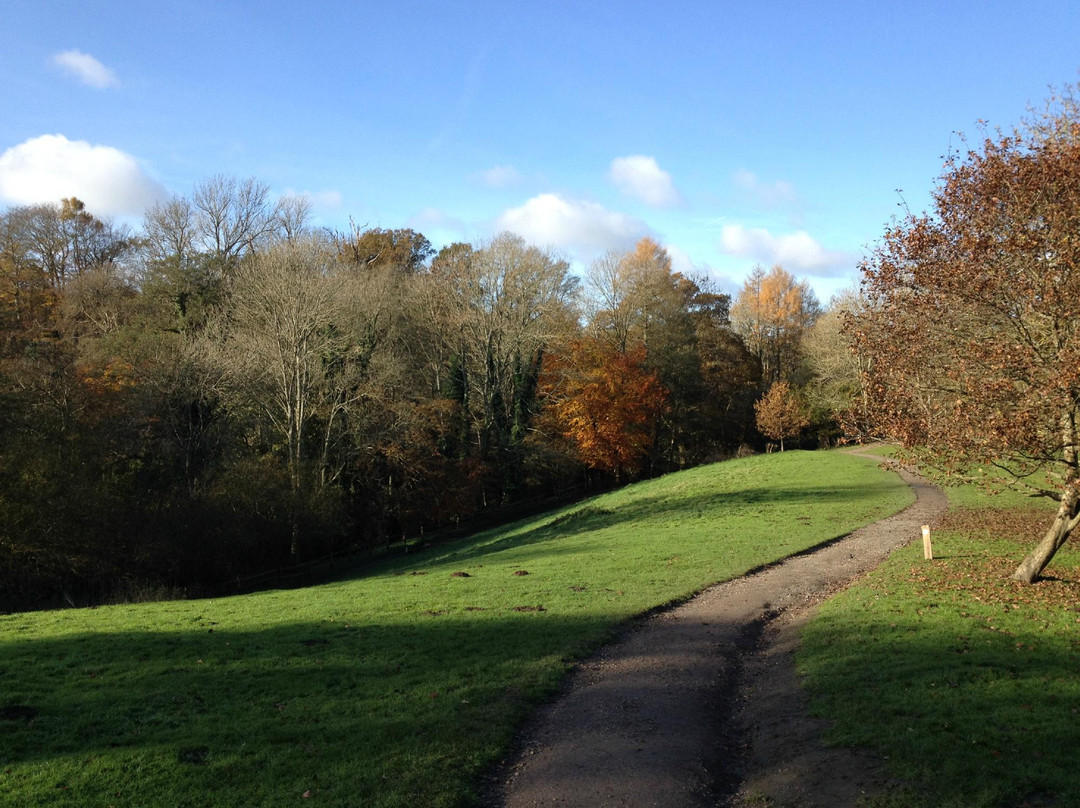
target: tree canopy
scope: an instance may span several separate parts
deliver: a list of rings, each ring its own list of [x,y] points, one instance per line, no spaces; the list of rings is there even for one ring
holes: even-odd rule
[[[1016,132],[988,134],[980,144],[950,156],[933,194],[933,212],[909,216],[892,225],[863,267],[866,306],[852,317],[850,328],[859,351],[874,358],[866,374],[875,423],[923,458],[962,475],[981,464],[995,467],[1015,485],[1059,502],[1058,514],[1041,542],[1015,571],[1016,580],[1032,582],[1080,522],[1080,480],[1078,476],[1077,419],[1080,408],[1080,168],[1080,120],[1070,95]]]
[[[767,272],[760,266],[755,266],[744,283],[731,310],[732,323],[735,329],[743,338],[747,346],[760,362],[766,382],[771,383],[790,377],[800,364],[802,339],[820,314],[820,303],[808,283],[796,279],[778,264]]]
[[[678,273],[665,247],[650,237],[597,263],[583,285],[564,257],[505,232],[483,243],[446,245],[435,255],[428,238],[410,229],[353,228],[345,234],[313,228],[304,197],[273,199],[267,184],[218,175],[150,208],[134,232],[98,218],[78,200],[0,210],[0,609],[97,601],[147,587],[200,588],[441,528],[533,500],[664,472],[762,445],[752,406],[762,391],[762,364],[729,322],[730,300],[707,277]],[[788,333],[784,350],[799,351]]]
[[[785,447],[785,439],[797,437],[810,423],[803,407],[794,394],[789,383],[785,381],[777,381],[770,389],[754,406],[756,415],[758,429],[766,436],[779,442],[781,452]]]

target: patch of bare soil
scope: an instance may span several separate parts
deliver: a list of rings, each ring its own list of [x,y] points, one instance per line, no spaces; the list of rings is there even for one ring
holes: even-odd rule
[[[945,496],[936,488],[902,471],[918,500],[906,510],[816,550],[709,589],[684,604],[656,614],[632,627],[623,638],[579,665],[561,696],[540,710],[521,735],[514,755],[492,774],[486,804],[494,808],[617,806],[621,808],[721,806],[799,808],[854,806],[863,797],[889,787],[882,765],[864,753],[823,746],[823,723],[809,717],[792,660],[800,629],[814,604],[875,566],[894,549],[921,535],[920,525],[936,523],[946,508]]]

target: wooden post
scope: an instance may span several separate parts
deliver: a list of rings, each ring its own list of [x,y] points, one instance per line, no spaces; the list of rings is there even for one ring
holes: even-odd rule
[[[928,560],[932,560],[933,556],[930,532],[930,527],[927,525],[923,525],[922,528],[924,559]]]

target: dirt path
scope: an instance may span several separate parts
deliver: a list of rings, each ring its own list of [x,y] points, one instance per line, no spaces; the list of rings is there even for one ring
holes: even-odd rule
[[[796,557],[755,574],[710,588],[687,603],[649,618],[578,667],[563,695],[540,711],[521,736],[517,754],[494,775],[488,802],[493,808],[618,806],[622,808],[701,806],[850,806],[860,797],[888,786],[881,768],[873,759],[846,750],[825,748],[820,742],[821,724],[808,716],[790,656],[810,607],[920,534],[920,525],[934,522],[945,512],[945,496],[936,488],[901,471],[917,495],[917,502],[901,513],[860,530],[813,553]]]

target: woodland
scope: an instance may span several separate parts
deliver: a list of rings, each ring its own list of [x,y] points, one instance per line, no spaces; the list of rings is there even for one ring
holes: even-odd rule
[[[765,448],[814,447],[869,437],[895,442],[924,469],[1056,501],[1058,514],[1013,577],[1032,584],[1080,522],[1080,342],[1080,241],[1080,104],[1069,87],[1012,133],[995,132],[948,155],[928,212],[895,220],[862,264],[862,285],[821,306],[808,284],[778,266],[753,268],[734,300],[704,278],[679,274],[663,246],[647,237],[625,252],[608,252],[579,273],[562,256],[510,234],[436,249],[418,232],[353,226],[343,233],[314,227],[304,198],[271,199],[268,186],[253,178],[213,177],[150,209],[134,230],[99,218],[75,197],[0,212],[0,610],[218,592],[253,575],[505,520],[631,481]]]
[[[707,280],[675,273],[665,248],[647,237],[629,251],[608,253],[578,274],[563,257],[504,232],[483,243],[449,245],[438,251],[418,232],[354,226],[341,233],[314,227],[304,198],[273,199],[258,179],[215,176],[148,210],[137,229],[102,220],[77,199],[5,209],[0,221],[0,611],[223,591],[257,573],[387,546],[526,513],[528,509],[742,452],[763,450],[769,440],[813,446],[839,438],[838,417],[858,390],[858,364],[839,335],[844,299],[824,311],[809,286],[779,267],[754,269],[734,301]]]

